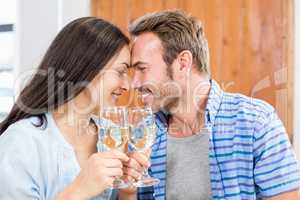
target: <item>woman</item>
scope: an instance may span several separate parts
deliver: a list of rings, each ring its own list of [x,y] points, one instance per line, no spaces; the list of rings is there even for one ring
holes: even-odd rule
[[[128,89],[127,68],[130,63],[129,40],[117,27],[103,20],[92,17],[88,17],[75,20],[66,26],[57,36],[49,48],[40,65],[37,72],[29,83],[22,91],[11,111],[7,117],[0,125],[0,199],[88,199],[92,198],[99,199],[109,199],[111,195],[111,187],[115,177],[124,175],[137,179],[141,174],[143,167],[147,165],[147,160],[145,156],[136,154],[130,158],[121,152],[113,151],[102,153],[97,153],[96,145],[97,141],[97,128],[90,118],[92,114],[96,115],[104,106],[113,106],[120,95]],[[128,189],[119,192],[119,199],[134,198],[135,193],[128,193]]]

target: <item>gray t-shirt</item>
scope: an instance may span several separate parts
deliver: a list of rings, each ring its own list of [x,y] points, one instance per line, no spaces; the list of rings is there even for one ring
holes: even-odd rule
[[[166,191],[166,195],[168,200],[180,200],[184,199],[189,200],[211,200],[211,190],[209,170],[209,133],[205,132],[200,133],[189,137],[181,138],[176,138],[168,135],[167,144],[167,168]]]

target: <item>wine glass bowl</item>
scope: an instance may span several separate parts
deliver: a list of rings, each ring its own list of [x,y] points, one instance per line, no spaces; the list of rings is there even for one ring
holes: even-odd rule
[[[152,146],[155,142],[156,138],[156,127],[154,115],[152,112],[151,108],[129,108],[128,112],[129,132],[129,138],[130,146],[137,151],[142,152],[143,152],[152,147]],[[152,177],[148,174],[148,169],[144,169],[144,172],[140,180],[132,184],[138,187],[147,187],[159,184],[159,179]]]

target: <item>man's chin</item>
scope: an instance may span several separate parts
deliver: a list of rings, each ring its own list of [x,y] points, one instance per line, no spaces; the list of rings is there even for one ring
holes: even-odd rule
[[[155,113],[161,110],[163,110],[157,105],[151,105],[151,106],[153,113]]]
[[[148,101],[144,101],[144,106],[150,106],[153,111],[154,112],[163,111],[167,112],[171,112],[175,107],[175,110],[178,104],[178,98],[169,98],[164,100],[160,99],[150,99],[149,97]]]
[[[178,102],[179,102],[178,98],[170,98],[166,101],[160,101],[161,105],[159,107],[158,105],[158,110],[168,112],[166,113],[171,113],[176,112],[178,106]]]
[[[143,106],[148,107],[150,107],[151,108],[153,112],[157,112],[159,109],[159,107],[152,102],[143,102]]]
[[[151,101],[143,101],[143,106],[150,107],[152,109],[153,113],[157,112],[161,110],[160,107],[159,102]]]

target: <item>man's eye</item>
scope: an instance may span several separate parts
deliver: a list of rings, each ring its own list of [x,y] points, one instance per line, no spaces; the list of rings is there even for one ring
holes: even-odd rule
[[[146,67],[138,67],[138,70],[141,71],[145,71]]]

